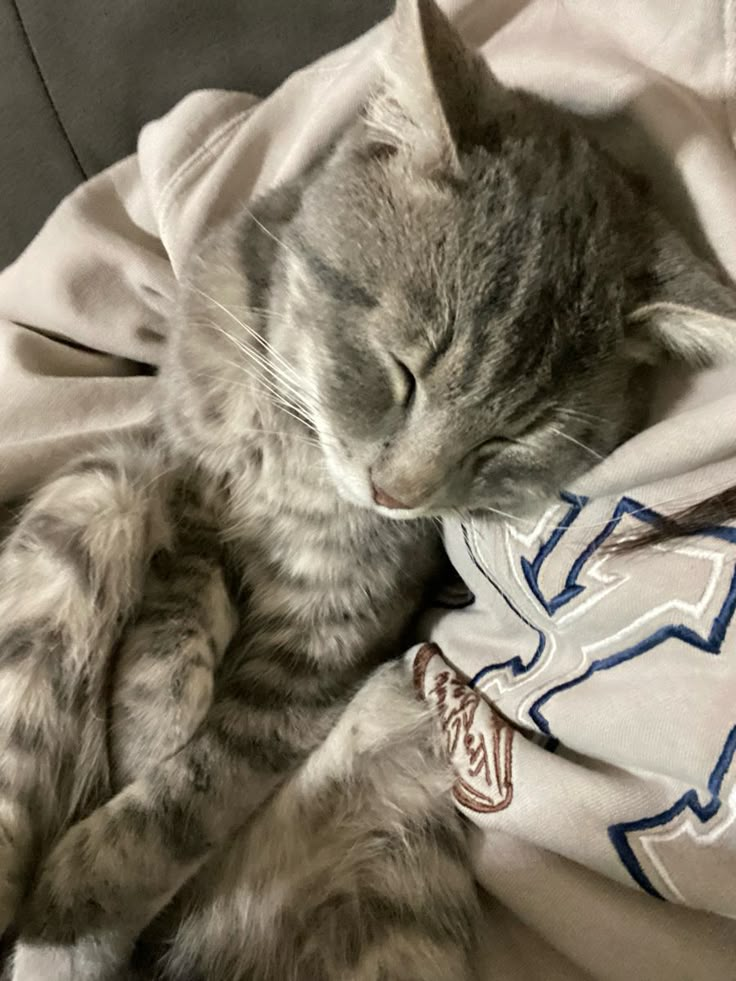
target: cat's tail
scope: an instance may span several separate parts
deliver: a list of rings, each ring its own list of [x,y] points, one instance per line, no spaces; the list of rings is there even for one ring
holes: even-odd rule
[[[138,601],[145,566],[154,550],[167,544],[169,530],[165,514],[167,474],[157,447],[142,442],[121,444],[75,461],[34,496],[0,552],[0,934],[14,918],[40,854],[80,809],[106,789],[105,692],[111,654],[120,626]]]

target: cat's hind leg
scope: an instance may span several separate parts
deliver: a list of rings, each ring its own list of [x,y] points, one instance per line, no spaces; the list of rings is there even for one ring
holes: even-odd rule
[[[415,697],[409,664],[398,662],[379,668],[353,700],[333,732],[292,783],[300,783],[306,806],[301,822],[316,829],[323,814],[321,867],[292,904],[294,920],[289,932],[294,946],[293,961],[284,975],[299,981],[321,978],[336,981],[470,981],[474,978],[474,957],[480,910],[464,824],[450,794],[454,778],[434,712]],[[313,790],[326,779],[334,785],[325,795]],[[332,798],[330,820],[323,806]]]
[[[125,940],[131,949],[136,938],[198,870],[217,846],[225,843],[266,800],[299,758],[298,747],[273,747],[260,744],[254,731],[261,722],[244,712],[239,698],[216,699],[205,721],[185,746],[143,775],[63,835],[43,864],[22,924],[21,943],[14,965],[13,981],[37,981],[27,970],[22,949],[55,955],[57,951],[84,950],[113,938],[114,944]],[[83,981],[77,972],[64,977],[57,974],[54,981]],[[95,981],[116,975],[95,975]]]
[[[179,749],[192,737],[211,704],[214,672],[237,626],[235,609],[226,588],[220,541],[198,494],[179,486],[173,496],[171,520],[176,529],[166,544],[156,550],[140,579],[146,581],[136,611],[124,630],[115,654],[110,690],[110,760],[112,786],[119,787],[132,782]],[[53,977],[55,981],[100,981],[121,976],[138,931],[127,928],[130,917],[115,918],[99,930],[84,930],[100,912],[92,899],[89,907],[81,912],[86,923],[81,932],[72,936],[56,936],[52,942],[34,942],[23,934],[14,952],[13,978],[25,981]],[[94,843],[88,838],[80,839],[79,870],[97,862]],[[70,866],[56,883],[56,889],[73,891],[74,867]],[[148,875],[144,853],[134,874]],[[44,914],[53,918],[53,897]],[[117,868],[114,876],[125,878],[125,868]]]
[[[464,824],[451,797],[453,774],[443,749],[440,730],[432,710],[413,695],[410,667],[403,661],[380,667],[355,696],[323,742],[236,837],[204,869],[182,897],[175,916],[155,938],[163,952],[162,979],[203,978],[214,981],[396,981],[472,981],[479,906]]]
[[[58,833],[91,803],[105,798],[106,778],[103,695],[110,655],[120,623],[135,603],[143,566],[165,531],[158,508],[160,460],[154,448],[120,446],[76,462],[35,495],[4,545],[0,558],[0,933],[14,920],[38,861]]]

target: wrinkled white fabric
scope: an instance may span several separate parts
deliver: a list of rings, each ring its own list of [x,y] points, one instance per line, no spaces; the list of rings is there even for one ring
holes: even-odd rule
[[[732,622],[736,596],[736,531],[724,527],[687,542],[621,556],[604,549],[608,537],[736,483],[736,366],[662,378],[650,426],[599,465],[538,522],[479,522],[447,526],[447,548],[477,597],[468,608],[430,616],[426,630],[445,655],[425,646],[417,661],[417,679],[443,719],[458,773],[457,802],[475,825],[477,873],[489,896],[479,976],[497,981],[661,979],[695,981],[736,977],[736,635]],[[297,74],[260,105],[247,94],[198,92],[142,131],[138,152],[84,185],[64,201],[23,255],[0,276],[0,503],[21,497],[74,452],[151,417],[156,397],[154,376],[176,281],[186,256],[213,221],[250,196],[297,172],[357,108],[376,74],[375,57],[387,37],[385,25]],[[536,91],[600,122],[620,154],[652,181],[662,206],[699,249],[708,247],[736,278],[736,8],[723,0],[446,0],[444,6],[471,43],[479,45],[502,81]]]

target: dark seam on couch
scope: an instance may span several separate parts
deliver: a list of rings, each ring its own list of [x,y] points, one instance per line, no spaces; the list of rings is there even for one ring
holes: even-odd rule
[[[49,87],[42,71],[39,61],[16,0],[10,0],[11,6],[14,11],[27,46],[29,54],[45,92],[50,106],[83,180],[87,179],[87,175],[76,152],[68,133],[65,128],[57,107],[54,101]]]

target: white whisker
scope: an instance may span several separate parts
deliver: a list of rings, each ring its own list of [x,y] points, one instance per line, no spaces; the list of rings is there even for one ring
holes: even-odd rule
[[[580,410],[562,407],[557,407],[554,411],[559,415],[583,422],[588,423],[606,423],[609,421],[602,416]]]
[[[206,328],[212,329],[220,333],[244,355],[250,360],[267,372],[271,379],[278,382],[294,396],[306,405],[310,399],[302,385],[297,386],[277,367],[265,357],[233,337],[230,333],[214,321],[201,323]]]
[[[260,221],[249,207],[245,206],[244,210],[260,229],[267,235],[277,244],[288,252],[298,258],[297,253],[282,240],[280,239]]]
[[[301,383],[301,379],[292,365],[274,349],[267,339],[250,325],[241,320],[232,310],[212,296],[201,289],[196,290],[206,299],[213,303],[227,315],[247,333],[251,337],[263,346],[265,350],[275,358],[284,370],[288,372],[295,382]],[[263,311],[270,314],[270,310]]]
[[[494,507],[488,506],[481,509],[490,512],[522,525],[526,524],[528,527],[529,523],[524,521],[523,519],[518,516]]]
[[[599,460],[604,460],[604,455],[593,449],[567,433],[554,427],[548,426],[549,431],[565,439],[581,448]]]
[[[276,386],[257,372],[242,364],[227,359],[223,359],[222,363],[230,366],[240,373],[254,380],[263,391],[267,392],[275,398],[278,402],[291,408],[297,412],[301,412],[302,408],[298,405],[292,404]],[[303,424],[313,429],[313,427],[309,419],[305,416],[301,420]]]
[[[240,373],[253,378],[260,387],[262,396],[278,410],[295,419],[302,426],[315,434],[316,439],[302,435],[282,433],[282,435],[300,439],[317,446],[330,445],[337,447],[337,444],[320,434],[310,419],[301,414],[303,410],[300,406],[293,405],[281,395],[278,391],[267,386],[259,376],[245,367],[224,359],[223,363],[232,366]],[[218,375],[199,369],[196,374],[200,377],[223,383],[228,387],[238,388],[248,391],[253,391],[253,386],[244,382],[234,380],[224,375]],[[268,430],[241,430],[247,432],[268,432]]]

